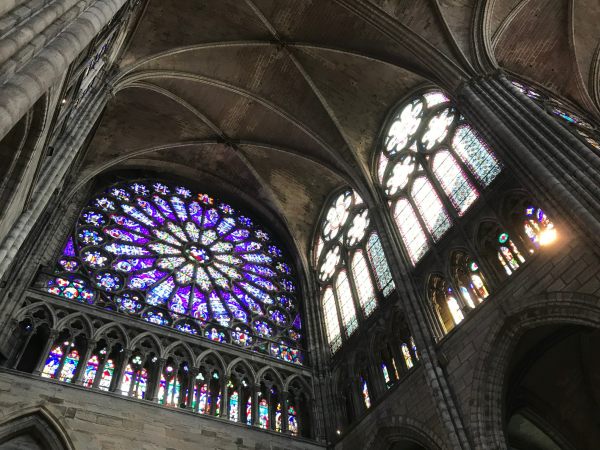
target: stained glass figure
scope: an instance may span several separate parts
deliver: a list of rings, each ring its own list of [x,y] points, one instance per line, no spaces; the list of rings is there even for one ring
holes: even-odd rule
[[[297,413],[295,407],[290,405],[288,408],[288,430],[292,435],[297,436],[299,433],[298,424]]]
[[[403,355],[406,366],[410,370],[414,365],[410,351],[408,345],[404,342],[401,346],[401,350]]]
[[[384,378],[384,382],[385,382],[387,387],[389,388],[392,380],[389,374],[387,366],[385,363],[381,363],[381,367],[383,376]]]
[[[229,420],[236,422],[239,420],[239,396],[237,390],[235,390],[230,394],[229,405]]]
[[[508,275],[510,275],[516,270],[525,262],[525,258],[521,254],[507,233],[501,233],[498,238],[499,246],[497,255],[500,263]]]
[[[68,383],[72,382],[75,372],[79,362],[79,353],[76,349],[72,349],[67,355],[64,361],[63,367],[60,374],[59,379],[60,380]]]
[[[269,428],[269,408],[267,400],[263,397],[259,402],[258,416],[259,426],[260,428],[267,429]]]
[[[99,386],[99,389],[107,391],[109,390],[114,373],[115,366],[113,359],[109,358],[106,362],[103,370],[102,375]]]
[[[154,181],[115,184],[94,197],[82,211],[73,235],[68,237],[62,253],[57,261],[58,274],[49,280],[45,289],[48,293],[72,300],[94,304],[99,292],[103,302],[114,303],[114,309],[157,325],[174,327],[180,331],[222,342],[228,342],[229,327],[236,336],[229,342],[246,347],[251,344],[256,328],[250,326],[257,320],[270,322],[266,336],[275,339],[287,337],[292,324],[287,320],[271,317],[270,306],[275,304],[277,296],[285,294],[286,309],[295,316],[298,312],[294,274],[285,254],[268,233],[246,215],[206,194],[193,194],[189,188]],[[327,221],[328,237],[335,238],[349,213],[348,206],[354,199],[349,191],[339,198]],[[297,339],[291,346],[297,354],[301,343]],[[263,347],[255,346],[256,351],[263,351]],[[240,329],[240,322],[249,327]],[[260,327],[261,333],[268,328]]]
[[[360,377],[362,395],[363,397],[363,401],[367,409],[370,408],[371,404],[367,382],[363,377]]]
[[[64,354],[64,349],[62,345],[59,345],[53,348],[52,348],[48,356],[44,367],[42,371],[41,376],[47,378],[55,378],[56,372],[60,365]]]
[[[83,378],[83,387],[91,388],[95,379],[96,374],[99,366],[99,361],[98,356],[94,355],[87,362]]]

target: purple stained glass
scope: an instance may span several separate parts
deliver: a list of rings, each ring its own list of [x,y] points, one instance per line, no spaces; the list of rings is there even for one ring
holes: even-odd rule
[[[293,272],[282,251],[267,231],[256,227],[252,219],[207,194],[196,194],[188,188],[152,181],[113,185],[94,198],[78,219],[75,232],[67,241],[63,255],[57,261],[58,271],[82,275],[92,280],[91,286],[67,280],[49,282],[46,292],[69,299],[92,302],[95,297],[93,287],[102,291],[101,297],[112,310],[140,317],[153,324],[173,327],[180,331],[221,342],[229,341],[242,346],[254,345],[252,333],[277,339],[290,337],[291,323],[286,311],[296,314],[292,276]],[[255,350],[283,359],[285,352],[272,355],[269,345],[258,345]],[[282,297],[279,291],[287,291]]]
[[[68,238],[63,250],[63,255],[67,256],[72,257],[76,256],[72,238]]]

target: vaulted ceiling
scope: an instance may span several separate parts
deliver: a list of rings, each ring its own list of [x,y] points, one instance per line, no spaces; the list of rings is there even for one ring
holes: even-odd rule
[[[259,203],[286,226],[299,249],[306,257],[315,224],[328,193],[344,184],[356,184],[359,189],[372,183],[369,168],[381,125],[395,103],[417,86],[433,81],[452,92],[463,79],[501,67],[521,77],[547,87],[597,117],[600,104],[600,3],[596,0],[341,0],[148,0],[119,61],[111,98],[86,154],[80,181],[85,181],[101,173],[122,168],[147,168],[196,181],[209,190],[209,183],[221,182]]]

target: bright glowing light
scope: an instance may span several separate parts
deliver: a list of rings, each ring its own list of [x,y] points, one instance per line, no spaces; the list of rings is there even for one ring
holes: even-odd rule
[[[539,239],[540,245],[544,246],[552,243],[556,240],[557,236],[557,234],[556,229],[552,228],[548,228],[540,233]]]

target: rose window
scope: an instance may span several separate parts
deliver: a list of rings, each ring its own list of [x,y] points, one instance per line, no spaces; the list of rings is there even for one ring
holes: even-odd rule
[[[192,194],[191,190],[155,182],[139,182],[117,185],[94,197],[79,217],[75,233],[70,237],[58,262],[60,276],[51,277],[45,289],[52,294],[102,306],[136,316],[154,324],[173,327],[179,331],[257,349],[291,362],[300,362],[300,319],[295,297],[296,287],[292,271],[281,250],[266,231],[255,225],[253,220],[205,194]]]

